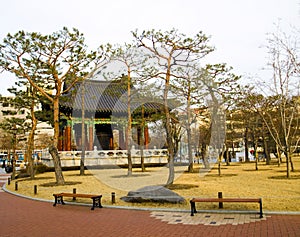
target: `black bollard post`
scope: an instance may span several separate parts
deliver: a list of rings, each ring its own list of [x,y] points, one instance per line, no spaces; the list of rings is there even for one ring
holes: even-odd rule
[[[37,192],[37,185],[34,185],[34,193],[36,196]]]
[[[8,178],[8,185],[10,185],[11,179],[12,178]]]
[[[115,192],[112,192],[111,195],[111,200],[112,204],[115,204]]]
[[[18,182],[16,180],[15,185],[15,191],[19,190],[18,189]]]
[[[76,188],[73,188],[73,194],[76,194]],[[76,197],[73,197],[73,201],[77,200],[76,199]]]
[[[218,198],[224,198],[222,196],[222,192],[218,192]],[[219,208],[222,209],[223,207],[223,202],[219,202]]]

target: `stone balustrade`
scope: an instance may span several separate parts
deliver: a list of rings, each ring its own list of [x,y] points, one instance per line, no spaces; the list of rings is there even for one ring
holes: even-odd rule
[[[127,150],[96,150],[91,151],[85,151],[85,166],[90,166],[113,165],[128,165],[127,156]],[[167,149],[143,149],[144,164],[167,164],[168,160],[168,154]],[[81,151],[60,151],[59,153],[61,161],[62,167],[79,166],[80,164],[81,155],[82,155]],[[140,150],[132,149],[131,152],[132,160],[132,164],[141,164],[141,155],[142,151]],[[49,167],[53,167],[53,162],[52,158],[50,154],[45,151],[42,156],[42,162]]]

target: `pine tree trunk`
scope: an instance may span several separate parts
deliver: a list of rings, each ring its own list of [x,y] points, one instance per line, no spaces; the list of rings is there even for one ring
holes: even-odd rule
[[[61,163],[57,148],[59,135],[59,98],[55,98],[53,102],[54,109],[53,107],[54,115],[54,133],[53,144],[49,147],[49,151],[53,159],[55,169],[56,183],[59,185],[63,185],[64,183],[64,176],[63,178]]]
[[[194,167],[193,163],[194,164],[192,151],[191,142],[192,144],[191,137],[191,130],[189,126],[189,124],[186,126],[188,126],[187,131],[188,145],[188,149],[189,163],[188,172],[193,173],[194,171]]]
[[[248,127],[246,127],[244,135],[245,150],[245,162],[250,162],[249,157],[248,141]]]
[[[35,132],[37,125],[37,120],[35,116],[34,109],[34,105],[35,107],[34,101],[31,106],[31,112],[30,110],[31,115],[32,127],[28,137],[28,141],[27,154],[27,160],[29,164],[28,170],[30,175],[30,178],[33,179],[34,179],[34,161],[32,155],[33,157],[34,146],[34,142]]]
[[[141,128],[140,145],[141,161],[141,171],[144,172],[146,171],[144,161],[144,154],[145,138],[144,134],[145,132],[145,124],[144,111],[145,113],[144,108],[144,106],[142,106],[142,119]]]
[[[168,154],[169,158],[168,160],[169,170],[169,174],[167,182],[167,185],[169,185],[173,184],[175,176],[174,165],[174,148],[172,136],[172,132],[171,125],[169,108],[168,103],[168,95],[170,83],[170,69],[171,61],[169,58],[168,63],[168,67],[165,81],[165,85],[163,98],[164,102],[164,110],[166,118],[164,119],[166,119],[165,124],[166,122],[166,131],[168,150]]]
[[[127,134],[126,132],[127,140],[127,151],[128,169],[127,176],[132,176],[132,156],[131,152],[132,146],[132,126],[131,107],[131,78],[130,71],[128,68],[127,81],[127,116],[128,121],[127,126]]]
[[[49,151],[53,159],[55,170],[56,184],[59,185],[64,185],[65,183],[64,178],[62,174],[61,164],[60,159],[57,148],[53,145],[52,144],[49,148]]]

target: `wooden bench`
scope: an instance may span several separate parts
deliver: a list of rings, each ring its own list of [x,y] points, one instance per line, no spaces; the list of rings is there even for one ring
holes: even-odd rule
[[[220,204],[224,202],[236,202],[259,203],[260,207],[260,212],[259,210],[260,218],[263,218],[262,203],[262,199],[260,198],[194,198],[190,200],[191,210],[191,216],[194,216],[194,213],[197,213],[195,202],[219,202]]]
[[[55,202],[54,202],[53,206],[56,206],[56,204],[60,204],[65,205],[64,200],[63,202],[63,197],[73,197],[73,200],[75,200],[75,198],[91,198],[93,202],[93,204],[91,210],[94,210],[95,207],[102,208],[101,201],[102,195],[85,194],[71,193],[56,193],[58,194],[53,194],[54,198],[55,198]]]

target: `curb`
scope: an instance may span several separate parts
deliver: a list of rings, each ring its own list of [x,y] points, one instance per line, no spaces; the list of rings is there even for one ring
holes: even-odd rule
[[[135,207],[124,206],[110,205],[103,205],[103,207],[119,209],[131,210],[150,211],[154,211],[173,212],[190,213],[190,210],[182,209],[161,208]],[[228,210],[197,210],[198,213],[206,213],[227,214],[246,214],[257,213],[254,211],[248,211]],[[5,183],[2,188],[4,191],[10,194],[23,198],[30,199],[30,200],[46,202],[53,203],[53,201],[45,199],[36,198],[28,196],[27,196],[13,192],[6,189],[6,183]],[[263,214],[268,215],[300,215],[300,212],[292,212],[272,211],[263,211]],[[71,205],[86,206],[90,206],[90,204],[80,203],[68,202],[64,202],[67,204]]]

